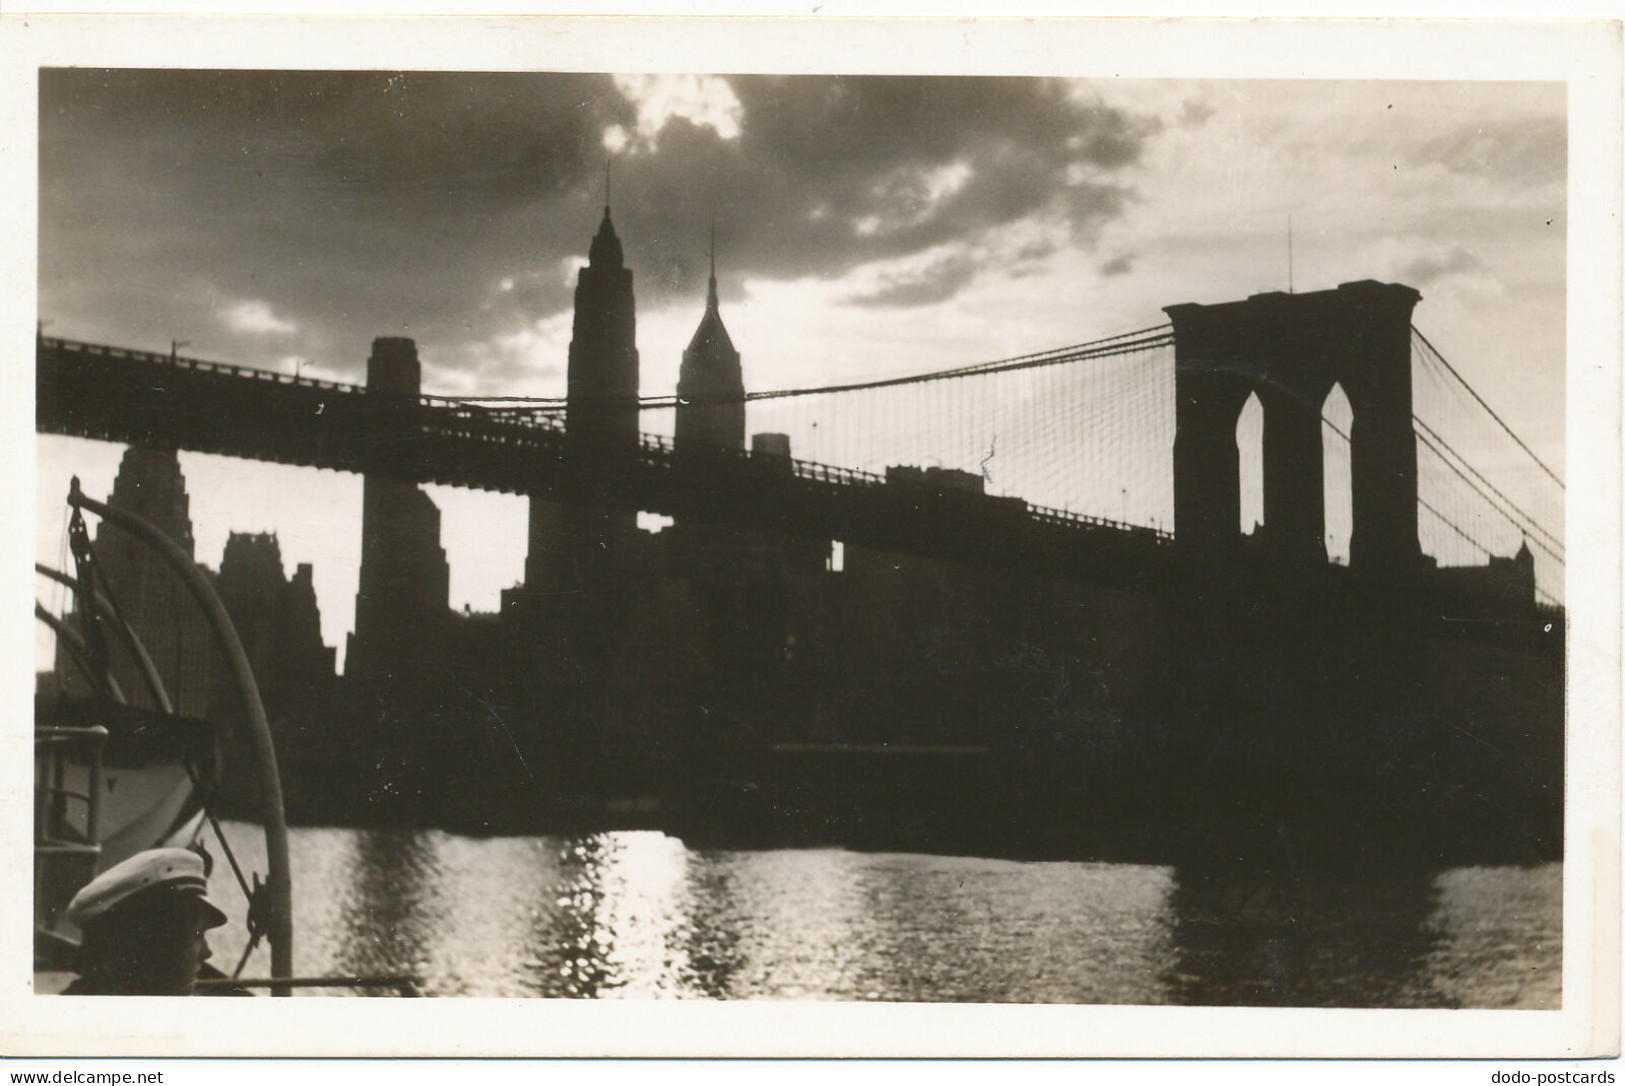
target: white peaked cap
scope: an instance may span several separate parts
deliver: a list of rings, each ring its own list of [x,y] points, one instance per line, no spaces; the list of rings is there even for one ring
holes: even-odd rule
[[[205,897],[207,887],[204,860],[196,853],[182,848],[166,848],[143,851],[115,865],[96,877],[76,894],[67,907],[65,917],[82,929],[137,894],[154,887],[165,886],[194,896],[201,912],[209,921],[208,927],[217,927],[227,922],[226,915]]]

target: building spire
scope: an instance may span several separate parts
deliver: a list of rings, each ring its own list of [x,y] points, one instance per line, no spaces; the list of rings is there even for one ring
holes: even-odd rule
[[[606,157],[604,165],[604,212],[596,234],[589,249],[589,263],[592,267],[624,268],[624,257],[620,241],[616,235],[610,214],[611,174],[612,157]]]
[[[711,225],[709,254],[710,262],[710,272],[708,284],[707,307],[712,310],[718,309],[718,298],[716,272],[715,247],[715,223],[713,218]]]
[[[677,448],[719,447],[743,450],[745,446],[745,404],[740,355],[732,343],[719,311],[716,247],[716,225],[714,216],[710,222],[708,251],[709,275],[705,310],[682,356],[677,389],[678,403],[674,439]]]

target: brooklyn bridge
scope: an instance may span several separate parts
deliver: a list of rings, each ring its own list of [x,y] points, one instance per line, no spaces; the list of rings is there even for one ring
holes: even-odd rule
[[[1335,850],[1374,840],[1466,855],[1549,856],[1561,847],[1564,659],[1562,481],[1411,321],[1422,296],[1408,286],[1357,280],[1329,290],[1166,307],[1167,323],[1044,352],[831,387],[751,390],[719,309],[715,275],[673,397],[640,396],[632,279],[607,209],[578,284],[566,397],[449,397],[424,391],[416,344],[400,337],[375,340],[362,386],[40,335],[37,344],[37,430],[164,451],[185,450],[364,475],[361,588],[341,693],[284,712],[284,741],[311,775],[305,793],[370,817],[428,817],[486,829],[558,819],[643,821],[702,835],[1112,855],[1164,855],[1230,833],[1261,840],[1286,832]],[[525,576],[490,623],[461,622],[447,610],[438,517],[421,484],[510,492],[531,501]],[[658,535],[638,529],[639,513],[671,518]]]

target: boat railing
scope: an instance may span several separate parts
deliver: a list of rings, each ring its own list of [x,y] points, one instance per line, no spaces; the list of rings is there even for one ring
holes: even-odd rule
[[[75,589],[84,614],[104,608],[148,682],[157,717],[167,722],[175,716],[143,646],[116,611],[109,588],[106,598],[92,580],[91,546],[81,513],[90,513],[142,543],[173,572],[199,609],[223,656],[244,713],[258,777],[267,877],[248,882],[217,819],[208,807],[193,761],[172,734],[166,742],[156,733],[146,736],[178,758],[203,806],[193,817],[210,822],[248,904],[250,938],[239,971],[262,938],[269,940],[271,974],[279,978],[293,975],[291,881],[282,793],[270,728],[247,655],[225,606],[192,555],[156,526],[127,510],[100,503],[83,494],[77,477],[71,480],[68,503],[74,514],[69,533],[79,571],[77,579],[38,566],[39,572]],[[76,891],[88,884],[106,855],[99,847],[105,813],[101,810],[104,776],[106,727],[41,721],[36,701],[36,802],[35,919],[36,973],[41,972],[41,947],[54,950],[59,942],[51,939],[56,921]],[[139,730],[120,727],[115,718],[131,710],[107,667],[105,651],[99,660],[81,648],[85,673],[106,673],[96,706],[123,744]],[[36,603],[36,614],[61,636],[72,632]],[[87,804],[82,831],[74,803]],[[270,985],[272,996],[289,995],[288,986]],[[74,745],[93,742],[92,750],[82,754]],[[151,835],[136,847],[156,847]],[[71,783],[67,762],[76,761]]]
[[[422,996],[423,980],[418,977],[400,974],[348,976],[268,978],[214,978],[197,980],[195,989],[199,995],[215,995],[262,988],[285,994],[299,988],[322,989],[347,988],[359,990],[372,989],[390,989],[402,997],[413,998]]]
[[[101,853],[100,835],[103,751],[109,732],[102,726],[50,726],[35,727],[35,759],[34,902],[37,927],[43,921],[48,929],[75,889],[90,880]],[[67,778],[68,755],[82,751],[88,768],[83,791],[68,787]],[[84,832],[70,829],[69,803],[84,805]]]

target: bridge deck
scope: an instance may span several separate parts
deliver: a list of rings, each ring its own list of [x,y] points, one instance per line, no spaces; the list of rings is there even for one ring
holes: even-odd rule
[[[1122,587],[1160,584],[1172,551],[1169,533],[1027,504],[1023,500],[915,485],[852,469],[726,449],[678,450],[663,436],[642,434],[635,454],[610,455],[572,447],[561,420],[517,415],[431,395],[407,403],[369,394],[363,387],[41,336],[37,342],[36,427],[38,431],[456,486],[647,511],[682,519],[726,524],[994,567],[1057,575]]]

